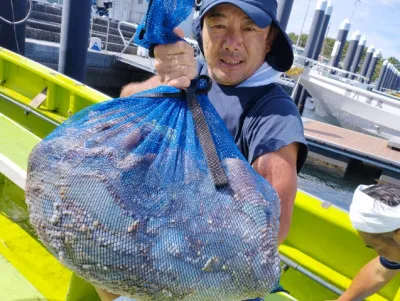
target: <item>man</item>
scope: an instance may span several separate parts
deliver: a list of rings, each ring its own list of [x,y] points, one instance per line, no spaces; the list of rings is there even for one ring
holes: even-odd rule
[[[194,50],[190,45],[182,41],[168,45],[158,45],[155,49],[156,68],[159,74],[140,84],[132,83],[123,88],[120,96],[125,97],[137,92],[164,84],[185,88],[190,85],[190,81],[200,74],[206,74],[212,78],[213,84],[208,97],[225,123],[240,150],[259,174],[267,179],[276,190],[281,200],[281,209],[279,243],[283,242],[289,231],[294,201],[297,189],[297,174],[303,166],[307,153],[307,149],[302,122],[296,107],[290,98],[279,85],[273,83],[281,73],[291,68],[293,60],[293,54],[290,40],[276,21],[277,0],[204,0],[200,9],[200,15],[194,23],[194,33],[206,61],[199,67],[194,57]],[[182,36],[180,31],[176,30],[176,33]]]
[[[295,105],[281,87],[275,83],[280,73],[289,70],[293,61],[293,54],[290,40],[280,27],[276,19],[277,7],[277,0],[203,0],[199,16],[194,23],[194,33],[206,61],[200,67],[194,58],[194,50],[188,43],[181,41],[174,44],[157,46],[154,50],[156,62],[157,75],[142,83],[132,83],[124,87],[121,93],[121,98],[126,96],[164,84],[186,89],[192,80],[200,74],[206,74],[212,78],[213,84],[208,97],[225,123],[240,150],[259,174],[267,179],[276,190],[281,200],[281,208],[280,227],[278,240],[281,244],[288,234],[297,187],[297,174],[305,162],[307,151],[302,122]],[[183,37],[181,30],[175,30],[177,34]]]
[[[352,223],[367,247],[375,249],[380,256],[375,258],[363,267],[354,279],[350,286],[338,300],[339,301],[361,300],[377,292],[394,278],[396,274],[400,271],[400,188],[393,185],[373,185],[368,187],[362,185],[358,187],[354,194],[352,203],[350,209],[350,218]]]

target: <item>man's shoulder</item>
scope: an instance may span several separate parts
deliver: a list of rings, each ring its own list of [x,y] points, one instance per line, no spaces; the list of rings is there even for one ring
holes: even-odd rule
[[[290,113],[291,115],[295,115],[300,118],[297,107],[296,106],[291,98],[283,88],[277,83],[274,83],[267,86],[263,87],[262,92],[259,97],[254,108],[255,111],[260,111],[261,107],[266,110],[278,113]]]
[[[381,264],[386,268],[392,270],[400,270],[400,263],[393,262],[388,260],[385,258],[381,256],[379,258]]]

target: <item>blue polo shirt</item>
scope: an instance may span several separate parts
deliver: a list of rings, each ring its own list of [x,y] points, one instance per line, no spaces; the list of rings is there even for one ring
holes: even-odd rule
[[[213,81],[213,85],[208,93],[208,97],[233,137],[238,148],[251,165],[256,158],[266,153],[274,152],[292,143],[299,143],[299,149],[297,163],[297,172],[299,172],[303,166],[307,156],[307,146],[304,134],[304,130],[302,121],[296,106],[290,97],[282,88],[279,84],[273,83],[268,85],[256,87],[246,87],[224,86]],[[205,63],[200,69],[200,74],[209,75]]]
[[[379,257],[381,265],[388,269],[393,270],[400,270],[400,263],[392,262],[388,260],[381,256]]]

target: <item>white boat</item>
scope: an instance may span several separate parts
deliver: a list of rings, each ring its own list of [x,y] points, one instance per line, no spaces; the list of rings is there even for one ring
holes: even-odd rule
[[[359,79],[367,79],[358,75],[318,63],[318,62],[307,59],[309,66],[305,67],[303,72],[299,78],[299,83],[311,94],[316,106],[316,112],[320,114],[324,114],[330,119],[335,121],[342,127],[367,133],[389,139],[393,136],[400,136],[400,98],[379,93],[373,92],[370,85],[361,83]],[[354,80],[350,79],[350,75],[356,76]]]

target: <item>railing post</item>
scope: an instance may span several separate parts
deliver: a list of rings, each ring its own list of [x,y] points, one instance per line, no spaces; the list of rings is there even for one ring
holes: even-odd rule
[[[91,16],[91,26],[89,36],[89,44],[92,36],[93,28],[93,24],[94,18],[95,17]]]
[[[110,24],[110,20],[111,19],[107,18],[108,23],[107,28],[106,40],[105,51],[107,51],[108,47],[109,31]]]

